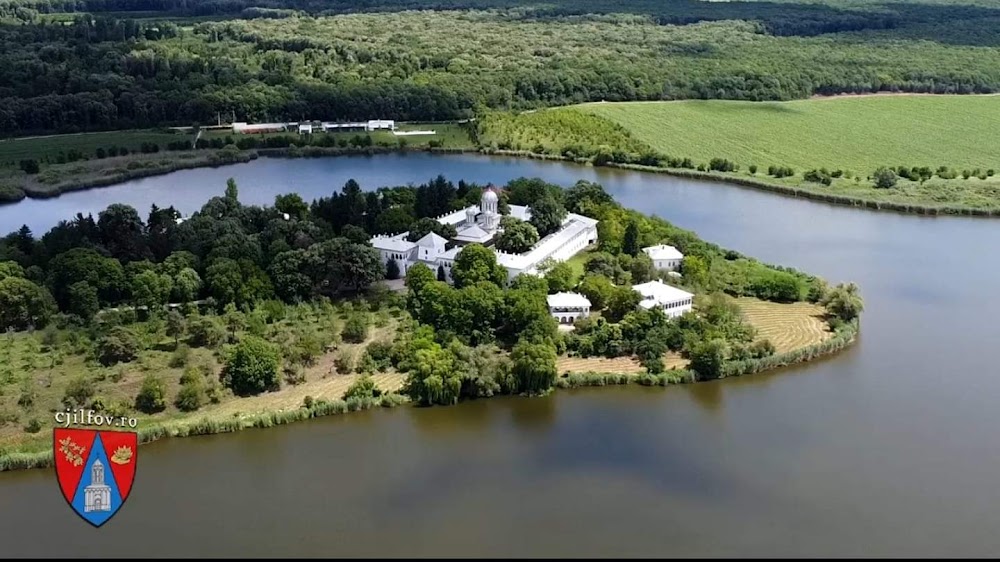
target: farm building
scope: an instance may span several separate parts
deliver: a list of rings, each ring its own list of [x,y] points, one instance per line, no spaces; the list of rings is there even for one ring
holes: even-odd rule
[[[585,318],[589,316],[591,304],[589,300],[581,294],[568,292],[560,292],[546,297],[550,314],[561,324],[572,324],[579,318]]]
[[[669,317],[676,317],[692,310],[693,299],[694,295],[675,287],[666,284],[659,280],[655,280],[646,283],[635,285],[631,287],[643,297],[638,306],[646,309],[659,308]]]
[[[656,246],[647,247],[642,249],[652,260],[656,269],[674,271],[680,266],[684,256],[673,246],[661,244]]]
[[[312,134],[313,130],[313,124],[309,123],[298,124],[298,133],[301,135]]]
[[[272,123],[250,124],[243,122],[237,122],[232,124],[233,133],[246,134],[280,132],[284,132],[286,129],[286,123]]]
[[[394,259],[402,275],[416,263],[423,263],[436,272],[439,267],[444,270],[447,279],[451,279],[450,271],[456,257],[464,245],[477,242],[489,247],[500,232],[499,198],[494,188],[488,187],[482,194],[480,205],[474,205],[437,217],[438,222],[456,227],[457,235],[450,241],[431,233],[415,242],[407,241],[408,232],[392,235],[378,235],[371,239],[372,246],[379,250],[384,264]],[[494,249],[498,263],[508,271],[508,278],[512,279],[520,273],[539,275],[538,265],[550,258],[557,262],[567,260],[597,240],[597,220],[570,212],[563,222],[561,228],[542,239],[526,253],[512,254]],[[530,207],[509,205],[510,216],[527,221],[530,217]]]
[[[392,131],[396,128],[394,120],[369,120],[366,126],[366,130],[370,131],[379,130],[388,130]]]
[[[367,130],[368,123],[364,122],[353,122],[343,123],[323,122],[321,125],[321,129],[325,132],[363,131]]]

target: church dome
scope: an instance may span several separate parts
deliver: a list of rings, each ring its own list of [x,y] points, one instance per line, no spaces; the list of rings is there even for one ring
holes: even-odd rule
[[[498,197],[495,191],[491,189],[488,189],[483,192],[482,199],[483,203],[494,203],[498,202]]]

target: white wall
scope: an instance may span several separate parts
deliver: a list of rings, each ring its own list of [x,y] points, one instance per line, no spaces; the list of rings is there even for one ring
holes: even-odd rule
[[[589,307],[583,310],[563,311],[549,307],[550,315],[557,320],[560,324],[572,324],[579,318],[584,318],[589,317],[590,313]]]
[[[681,260],[677,259],[670,259],[668,260],[654,260],[654,265],[656,269],[664,270],[675,271],[680,267]]]

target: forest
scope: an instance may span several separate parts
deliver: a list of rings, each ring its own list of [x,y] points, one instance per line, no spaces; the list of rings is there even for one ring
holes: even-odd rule
[[[787,100],[822,94],[885,91],[979,93],[1000,91],[1000,10],[976,2],[859,4],[842,0],[803,4],[791,2],[550,2],[543,5],[505,0],[327,2],[288,0],[194,2],[190,0],[0,0],[0,134],[10,136],[47,132],[68,132],[214,123],[218,120],[341,119],[453,120],[476,116],[483,108],[524,109],[591,101],[696,99]]]

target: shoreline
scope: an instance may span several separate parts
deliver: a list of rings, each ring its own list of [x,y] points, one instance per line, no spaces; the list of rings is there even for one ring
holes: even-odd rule
[[[472,147],[448,148],[408,148],[377,146],[363,148],[319,147],[301,147],[259,149],[241,152],[232,158],[220,159],[214,153],[207,159],[174,162],[170,166],[129,170],[121,174],[72,182],[47,192],[33,188],[20,188],[24,194],[14,199],[0,199],[0,206],[16,204],[26,199],[45,199],[58,197],[64,193],[112,186],[138,179],[168,174],[179,170],[224,166],[251,162],[259,157],[282,158],[309,158],[406,153],[455,154],[472,154],[564,162],[631,171],[662,174],[683,178],[729,184],[734,187],[768,192],[788,197],[811,200],[832,205],[874,211],[919,216],[950,216],[992,218],[1000,217],[1000,210],[948,205],[932,206],[878,201],[856,196],[821,193],[807,188],[784,185],[754,178],[733,176],[715,172],[611,162],[596,166],[588,159],[576,159],[527,151],[481,149]]]
[[[668,386],[680,384],[693,384],[734,377],[770,372],[832,356],[855,343],[860,332],[860,322],[856,319],[824,341],[760,359],[727,362],[721,377],[699,382],[692,371],[674,369],[655,376],[647,373],[629,374],[590,372],[562,372],[557,378],[551,391],[588,387],[633,385],[644,386]],[[267,428],[322,417],[378,408],[393,408],[410,403],[409,397],[396,393],[390,393],[378,398],[319,400],[311,406],[287,410],[267,410],[239,418],[215,418],[191,416],[190,420],[176,420],[152,425],[138,430],[140,444],[152,443],[161,439],[230,433],[255,428]],[[53,450],[31,452],[12,452],[0,457],[0,472],[52,467]]]

